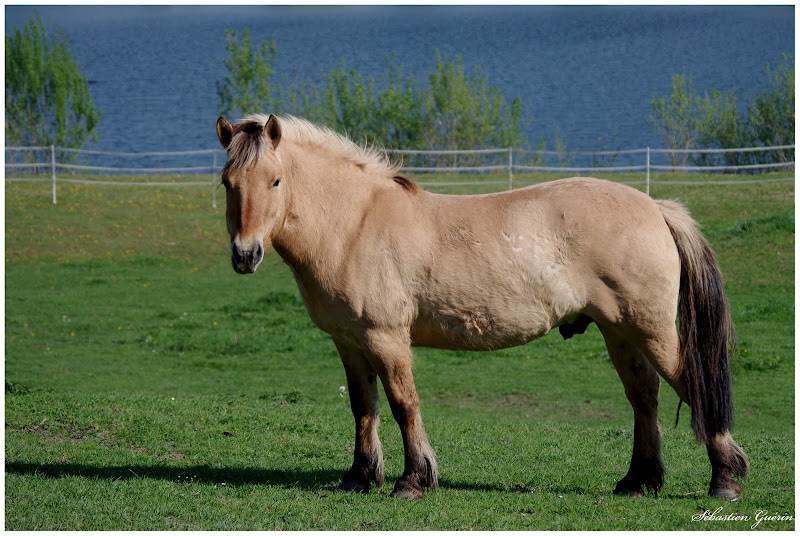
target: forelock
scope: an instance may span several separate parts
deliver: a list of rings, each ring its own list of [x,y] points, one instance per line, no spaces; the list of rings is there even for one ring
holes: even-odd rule
[[[232,138],[227,150],[228,159],[224,169],[228,170],[239,171],[247,168],[257,159],[265,155],[271,147],[269,140],[263,135],[265,125],[268,119],[266,115],[257,114],[247,116],[233,124]]]

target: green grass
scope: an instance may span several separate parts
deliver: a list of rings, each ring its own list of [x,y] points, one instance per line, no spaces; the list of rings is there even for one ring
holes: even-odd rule
[[[402,440],[383,397],[381,434],[386,458],[387,485],[362,497],[333,491],[352,459],[352,419],[347,398],[338,393],[345,376],[332,342],[309,321],[288,268],[271,252],[255,276],[242,278],[231,271],[222,202],[212,210],[210,188],[59,185],[57,206],[52,204],[49,184],[6,184],[5,449],[5,528],[14,530],[211,529],[375,530],[542,529],[657,529],[746,530],[754,521],[692,522],[692,516],[707,509],[753,516],[760,511],[794,516],[794,184],[790,183],[725,186],[651,185],[653,197],[683,199],[703,227],[719,257],[739,339],[733,365],[736,412],[735,436],[748,454],[752,469],[739,502],[731,504],[706,497],[710,469],[704,448],[694,442],[686,407],[678,428],[672,426],[677,397],[666,385],[661,394],[666,484],[659,496],[633,500],[612,496],[613,485],[626,472],[632,444],[632,413],[597,329],[563,342],[556,333],[522,347],[487,354],[416,349],[415,373],[426,429],[439,461],[441,489],[415,502],[393,500],[387,497],[402,469]],[[794,529],[794,521],[764,521],[759,529]],[[449,191],[453,193],[487,191],[489,186]]]

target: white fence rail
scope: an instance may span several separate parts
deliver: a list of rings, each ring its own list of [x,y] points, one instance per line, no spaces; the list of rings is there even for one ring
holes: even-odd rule
[[[507,185],[510,189],[525,182],[514,181],[514,172],[582,173],[641,172],[645,175],[641,181],[628,181],[632,184],[644,184],[648,195],[651,182],[665,184],[717,184],[724,185],[763,182],[790,181],[795,178],[779,178],[714,181],[650,181],[650,171],[713,172],[755,172],[778,169],[794,169],[794,144],[781,146],[725,149],[698,149],[678,150],[649,148],[609,151],[554,151],[507,148],[471,150],[389,150],[392,157],[410,157],[412,164],[402,167],[403,171],[425,173],[508,173],[508,180],[431,182],[419,182],[423,186]],[[214,149],[173,152],[111,152],[45,146],[41,147],[5,147],[5,180],[10,182],[29,181],[53,181],[53,203],[57,203],[56,182],[110,185],[162,186],[209,186],[212,190],[212,205],[216,207],[216,176],[226,156],[223,151]],[[137,181],[80,179],[58,176],[58,172],[83,173],[153,175],[157,174],[212,175],[211,181]],[[85,161],[89,157],[104,159],[107,165],[90,165],[73,163],[77,158]],[[690,155],[694,155],[708,164],[686,165]],[[591,159],[592,164],[585,166],[572,165],[574,159]],[[133,168],[126,164],[132,160],[151,164]],[[197,165],[197,158],[208,158],[209,165]],[[481,158],[494,161],[486,165],[476,165]],[[189,157],[192,165],[181,165],[181,159]],[[756,163],[740,163],[745,159],[760,160]],[[736,163],[714,161],[719,157]],[[554,158],[558,165],[545,165]],[[653,157],[660,158],[661,163],[651,161]],[[40,176],[36,177],[14,176],[26,174]],[[763,161],[772,155],[775,161]],[[629,163],[620,163],[619,159],[627,159]]]

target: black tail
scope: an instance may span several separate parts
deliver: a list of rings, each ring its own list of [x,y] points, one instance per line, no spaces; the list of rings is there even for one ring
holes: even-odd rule
[[[729,354],[733,350],[735,334],[719,268],[708,243],[685,208],[676,203],[660,201],[659,205],[677,246],[681,263],[679,306],[680,356],[689,405],[692,410],[692,427],[698,440],[708,444],[717,435],[730,431],[734,421]]]

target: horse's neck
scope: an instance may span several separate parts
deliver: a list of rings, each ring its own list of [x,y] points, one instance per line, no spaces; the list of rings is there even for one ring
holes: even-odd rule
[[[320,278],[337,270],[346,259],[348,242],[358,230],[363,215],[369,206],[369,201],[377,184],[365,177],[359,177],[360,170],[354,165],[342,162],[331,166],[317,155],[297,157],[290,153],[283,167],[292,171],[287,178],[287,185],[291,190],[285,219],[281,229],[273,239],[274,248],[294,270],[298,276]]]

